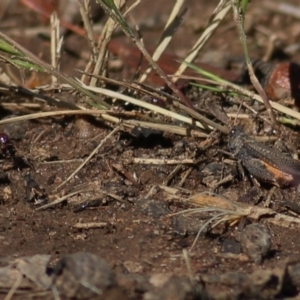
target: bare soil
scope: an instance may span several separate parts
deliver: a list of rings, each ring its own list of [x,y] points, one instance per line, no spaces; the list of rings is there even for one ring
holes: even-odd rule
[[[208,139],[155,132],[131,132],[119,131],[104,143],[98,152],[86,166],[60,189],[55,190],[79,165],[112,130],[114,125],[102,122],[94,118],[86,118],[63,116],[6,124],[1,131],[9,136],[16,151],[16,159],[3,157],[0,184],[1,211],[0,216],[0,254],[3,264],[16,258],[41,254],[51,254],[51,267],[66,255],[78,252],[89,252],[104,259],[119,279],[118,283],[122,292],[110,293],[105,299],[268,299],[291,297],[295,300],[299,295],[300,284],[296,279],[286,279],[288,266],[297,266],[300,261],[300,241],[297,227],[286,228],[269,224],[270,247],[259,263],[241,246],[241,233],[251,221],[245,220],[230,227],[220,226],[201,235],[189,255],[189,259],[193,280],[188,280],[189,272],[187,263],[183,258],[183,249],[189,250],[197,233],[206,220],[199,213],[191,216],[170,215],[185,209],[187,205],[162,189],[161,185],[176,189],[183,199],[190,195],[208,191],[221,195],[233,201],[246,194],[253,185],[249,177],[241,178],[235,161],[227,152],[228,137],[217,131],[210,133]],[[246,25],[249,50],[253,57],[260,58],[264,57],[272,35],[278,37],[277,48],[271,60],[280,60],[288,45],[298,45],[300,34],[300,20],[261,7],[261,1],[251,1]],[[48,62],[50,54],[49,38],[32,33],[34,29],[48,27],[37,15],[16,1],[11,2],[0,23],[0,30]],[[188,10],[168,49],[168,53],[181,57],[189,50],[205,26],[218,1],[188,0],[186,6]],[[228,60],[243,56],[235,25],[230,14],[206,46],[198,59],[222,69],[226,69]],[[154,49],[173,3],[167,0],[155,1],[144,0],[133,13],[134,20],[139,25],[147,47]],[[77,69],[84,69],[90,49],[85,39],[69,32],[65,39],[60,70],[70,75],[80,77]],[[1,117],[5,118],[41,110],[28,107],[15,109],[8,103],[39,103],[27,97],[12,93],[1,94]],[[290,214],[285,201],[290,200],[297,205],[297,196],[294,188],[276,190],[271,197],[269,206],[282,213]],[[2,72],[12,75],[19,85],[24,85],[22,77],[34,83],[47,84],[49,77],[39,75],[33,79],[32,74],[21,74],[12,67],[2,63]],[[299,127],[282,129],[282,138],[292,152],[298,154]],[[252,135],[256,131],[261,135],[268,131],[268,125],[254,118],[242,122],[246,131]],[[50,91],[49,95],[84,106],[84,100],[81,96],[67,91],[60,92]],[[193,160],[193,164],[178,165],[138,163],[135,159]],[[109,76],[130,81],[134,72],[124,61],[122,69],[110,71]],[[262,183],[258,188],[262,196],[258,202],[249,204],[263,206],[271,187]],[[78,192],[49,209],[36,210],[41,206],[73,192]],[[286,59],[300,62],[300,50],[288,55],[284,54]],[[117,36],[115,40],[125,45],[130,44],[125,37]],[[163,274],[159,281],[170,285],[152,284],[159,274]],[[232,179],[220,185],[215,184],[228,175]],[[26,294],[15,294],[13,298],[20,299],[30,296]],[[229,112],[239,107],[231,108],[228,100],[224,105]],[[37,298],[53,298],[52,292]],[[105,17],[100,14],[98,24],[103,24]],[[261,272],[260,283],[255,272]],[[256,110],[263,107],[253,103]],[[196,99],[195,105],[201,105],[201,101]],[[4,288],[1,298],[8,293]],[[265,224],[262,219],[254,222]]]

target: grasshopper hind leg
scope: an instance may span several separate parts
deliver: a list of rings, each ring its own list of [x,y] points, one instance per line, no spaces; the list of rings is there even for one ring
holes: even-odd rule
[[[278,184],[274,177],[274,176],[259,159],[251,158],[252,159],[244,160],[242,163],[242,164],[247,170],[251,176],[260,181],[270,183],[276,186],[278,186]]]

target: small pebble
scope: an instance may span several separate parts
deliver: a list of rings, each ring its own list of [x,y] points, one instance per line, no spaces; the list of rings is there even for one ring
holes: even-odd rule
[[[260,264],[263,258],[267,255],[270,250],[271,246],[271,238],[269,230],[265,225],[261,224],[253,224],[246,226],[240,234],[240,243],[242,251],[248,255],[256,264]]]
[[[152,200],[143,198],[137,202],[137,208],[142,214],[150,216],[154,218],[155,219],[157,219],[168,214],[170,212],[167,206],[164,202],[156,200]]]
[[[115,276],[109,265],[107,264],[105,260],[92,254],[80,252],[65,256],[59,260],[55,268],[54,267],[53,281],[59,293],[69,298],[84,299],[88,299],[95,296],[96,294],[103,295],[115,284]]]

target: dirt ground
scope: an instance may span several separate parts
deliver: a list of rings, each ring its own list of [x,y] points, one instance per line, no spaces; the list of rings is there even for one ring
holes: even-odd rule
[[[3,267],[18,258],[50,254],[49,270],[68,255],[77,252],[92,253],[106,261],[115,279],[113,286],[117,288],[94,298],[100,299],[298,299],[300,288],[299,275],[300,243],[298,226],[285,227],[266,222],[263,218],[254,221],[246,218],[230,227],[222,225],[202,233],[185,260],[183,250],[189,250],[199,230],[207,220],[207,214],[171,215],[189,207],[182,199],[204,192],[212,192],[234,202],[250,192],[248,205],[264,207],[269,199],[268,206],[278,212],[297,218],[299,212],[296,188],[278,189],[271,195],[272,185],[253,183],[248,176],[241,177],[235,159],[228,154],[228,136],[216,130],[208,134],[208,138],[183,136],[157,131],[119,131],[106,141],[90,162],[63,186],[57,189],[80,164],[113,129],[114,125],[92,118],[63,116],[4,124],[0,131],[8,135],[16,153],[11,157],[7,157],[4,148],[0,181],[0,254]],[[262,59],[266,55],[272,39],[276,37],[276,49],[270,59],[274,62],[283,59],[300,63],[300,20],[265,8],[260,1],[252,0],[246,22],[247,39],[251,56]],[[0,30],[48,62],[50,56],[49,31],[42,35],[38,32],[49,28],[48,23],[18,1],[11,1],[0,22]],[[218,1],[190,0],[185,4],[188,10],[180,27],[168,47],[167,53],[182,58],[193,45],[206,25]],[[222,70],[229,69],[228,62],[243,56],[235,25],[230,14],[202,51],[198,60]],[[157,1],[144,0],[132,13],[134,21],[139,25],[147,47],[155,48],[174,1],[165,0]],[[84,70],[89,54],[87,39],[68,32],[64,41],[60,70],[72,76],[80,77],[78,70]],[[41,111],[40,103],[21,94],[2,93],[0,89],[1,119]],[[46,75],[35,76],[27,72],[21,74],[8,64],[0,63],[3,73],[7,74],[19,85],[28,86],[48,84],[49,79]],[[284,126],[281,137],[290,152],[299,155],[299,126]],[[252,117],[241,121],[248,134],[270,135],[268,124],[257,118]],[[40,299],[53,299],[53,291],[37,292],[32,286],[15,292],[13,299],[35,298]],[[135,71],[124,60],[123,67],[109,70],[109,77],[130,81]],[[84,106],[84,100],[80,95],[66,91],[59,92],[49,91],[47,95]],[[243,237],[251,223],[259,233],[250,244],[256,249],[246,250]],[[186,88],[186,92],[197,107],[202,106],[201,91],[195,96],[195,88]],[[266,235],[267,251],[257,250],[252,244],[258,243],[262,233]],[[119,32],[112,41],[117,45],[132,45]],[[237,111],[238,105],[226,100],[223,105],[226,112]],[[36,209],[66,195],[70,196],[47,209]],[[104,24],[105,17],[100,9],[98,14],[94,24]],[[141,162],[142,159],[161,159],[162,163],[156,165]],[[6,296],[9,288],[0,284],[1,300]],[[92,298],[91,294],[78,293],[77,298]],[[67,283],[70,276],[61,285],[67,290],[73,288]],[[257,187],[259,195],[251,198],[253,187]],[[262,105],[249,102],[257,110],[262,110]],[[43,110],[54,110],[58,108],[42,105]],[[218,182],[223,178],[231,178],[223,184]],[[112,61],[119,62],[117,56],[111,56]],[[163,163],[170,160],[178,161],[173,164]],[[34,103],[38,106],[15,105]],[[185,160],[193,161],[187,164],[179,164]],[[66,298],[76,296],[66,292]],[[268,118],[266,112],[262,112],[263,118]],[[250,113],[242,108],[240,113]],[[290,3],[299,6],[296,0]],[[75,257],[74,262],[82,261]]]

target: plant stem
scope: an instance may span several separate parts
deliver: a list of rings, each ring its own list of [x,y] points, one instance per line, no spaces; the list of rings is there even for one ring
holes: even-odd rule
[[[195,110],[192,104],[184,95],[178,88],[174,83],[163,71],[156,63],[145,48],[143,44],[135,35],[131,29],[127,24],[117,7],[110,3],[112,1],[98,0],[97,1],[102,7],[110,18],[119,23],[124,33],[133,41],[144,56],[149,63],[157,73],[165,82],[171,90],[172,89],[176,94],[179,98],[185,105],[191,109]]]
[[[238,31],[242,46],[245,57],[246,64],[248,69],[249,75],[251,82],[260,96],[263,100],[264,104],[269,115],[272,123],[275,129],[279,130],[279,126],[268,98],[264,90],[258,80],[255,74],[252,63],[250,58],[246,41],[246,36],[244,30],[244,23],[246,6],[244,2],[242,7],[239,0],[231,0],[232,8],[233,8],[234,18]]]

